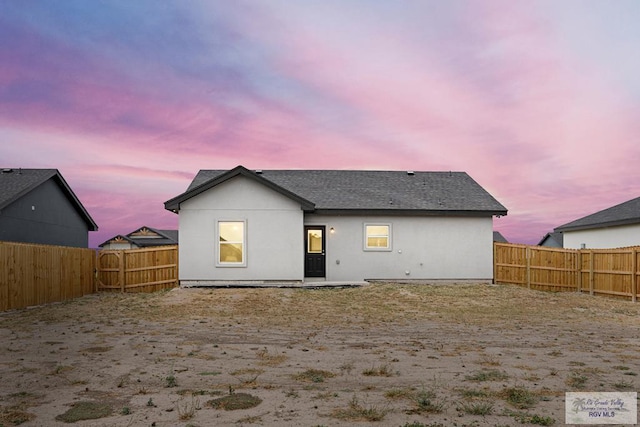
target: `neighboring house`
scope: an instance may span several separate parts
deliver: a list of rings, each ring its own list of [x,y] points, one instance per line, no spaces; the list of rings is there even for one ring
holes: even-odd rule
[[[563,248],[563,233],[554,231],[546,234],[539,242],[537,245],[540,246],[556,248]]]
[[[128,234],[115,236],[99,245],[103,249],[133,249],[157,246],[178,245],[178,230],[161,230],[144,226]]]
[[[7,241],[79,247],[88,247],[88,232],[98,230],[96,224],[57,169],[12,169],[6,168],[0,170],[0,241]]]
[[[498,231],[494,231],[493,234],[493,241],[497,243],[508,243],[507,239]]]
[[[576,249],[583,248],[612,248],[634,246],[640,245],[640,197],[638,197],[568,223],[554,229],[555,232],[562,232],[564,236],[563,247]]]
[[[252,171],[240,166],[231,170],[200,170],[185,193],[165,202],[165,208],[179,214],[180,245],[179,250],[181,286],[190,286],[233,282],[304,281],[346,281],[410,279],[492,280],[493,215],[506,215],[507,209],[464,172],[409,172],[334,170],[276,170]]]

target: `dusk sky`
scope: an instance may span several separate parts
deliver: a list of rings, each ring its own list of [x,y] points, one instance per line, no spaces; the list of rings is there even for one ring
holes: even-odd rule
[[[466,171],[509,210],[508,216],[494,219],[494,225],[510,242],[535,243],[557,226],[640,195],[640,2],[635,0],[599,1],[517,1],[227,0],[20,1],[0,0],[0,167],[58,168],[101,229],[89,235],[91,247],[144,225],[159,228],[177,228],[177,215],[164,210],[163,202],[183,192],[199,169],[229,169],[239,165],[254,169],[341,169]]]

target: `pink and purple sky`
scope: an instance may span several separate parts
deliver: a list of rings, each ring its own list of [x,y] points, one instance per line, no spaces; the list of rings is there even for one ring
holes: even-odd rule
[[[183,192],[198,169],[229,169],[241,164],[251,169],[298,169],[454,170],[467,172],[510,210],[508,216],[494,220],[494,227],[512,242],[535,243],[554,227],[640,195],[640,1],[480,1],[270,0],[258,1],[194,0],[26,1],[0,0],[0,167],[58,168],[101,229],[89,235],[91,247],[144,225],[159,228],[177,228],[177,216],[163,209],[163,202]]]

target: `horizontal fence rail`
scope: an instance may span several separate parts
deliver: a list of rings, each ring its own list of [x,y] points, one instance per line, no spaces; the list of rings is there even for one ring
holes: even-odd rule
[[[174,245],[141,249],[119,250],[103,250],[98,253],[97,260],[97,276],[98,290],[115,292],[153,292],[178,286],[178,247]]]
[[[93,249],[5,242],[0,242],[0,311],[22,308],[67,300],[96,292],[94,278],[96,255]]]
[[[510,283],[538,290],[587,292],[592,295],[604,295],[629,298],[635,302],[638,298],[638,282],[640,277],[638,257],[640,253],[640,247],[634,247],[615,249],[585,249],[577,250],[513,244],[494,243],[494,283]]]

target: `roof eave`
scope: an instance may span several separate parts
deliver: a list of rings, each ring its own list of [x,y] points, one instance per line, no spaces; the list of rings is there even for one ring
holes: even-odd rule
[[[507,216],[507,210],[502,211],[492,210],[488,211],[478,210],[438,210],[416,209],[342,209],[320,208],[315,210],[311,213],[317,214],[334,215],[378,215],[401,216],[461,216],[470,217]]]
[[[85,221],[89,227],[89,231],[98,231],[98,226],[96,222],[95,222],[86,209],[77,197],[73,191],[64,179],[58,170],[56,168],[55,178],[57,178],[63,186],[68,195],[72,198],[73,203],[75,204],[77,208],[85,219]]]
[[[629,225],[640,224],[640,218],[634,218],[630,219],[620,220],[606,222],[572,226],[568,224],[555,228],[554,231],[559,232],[576,231],[587,230],[620,226]]]

